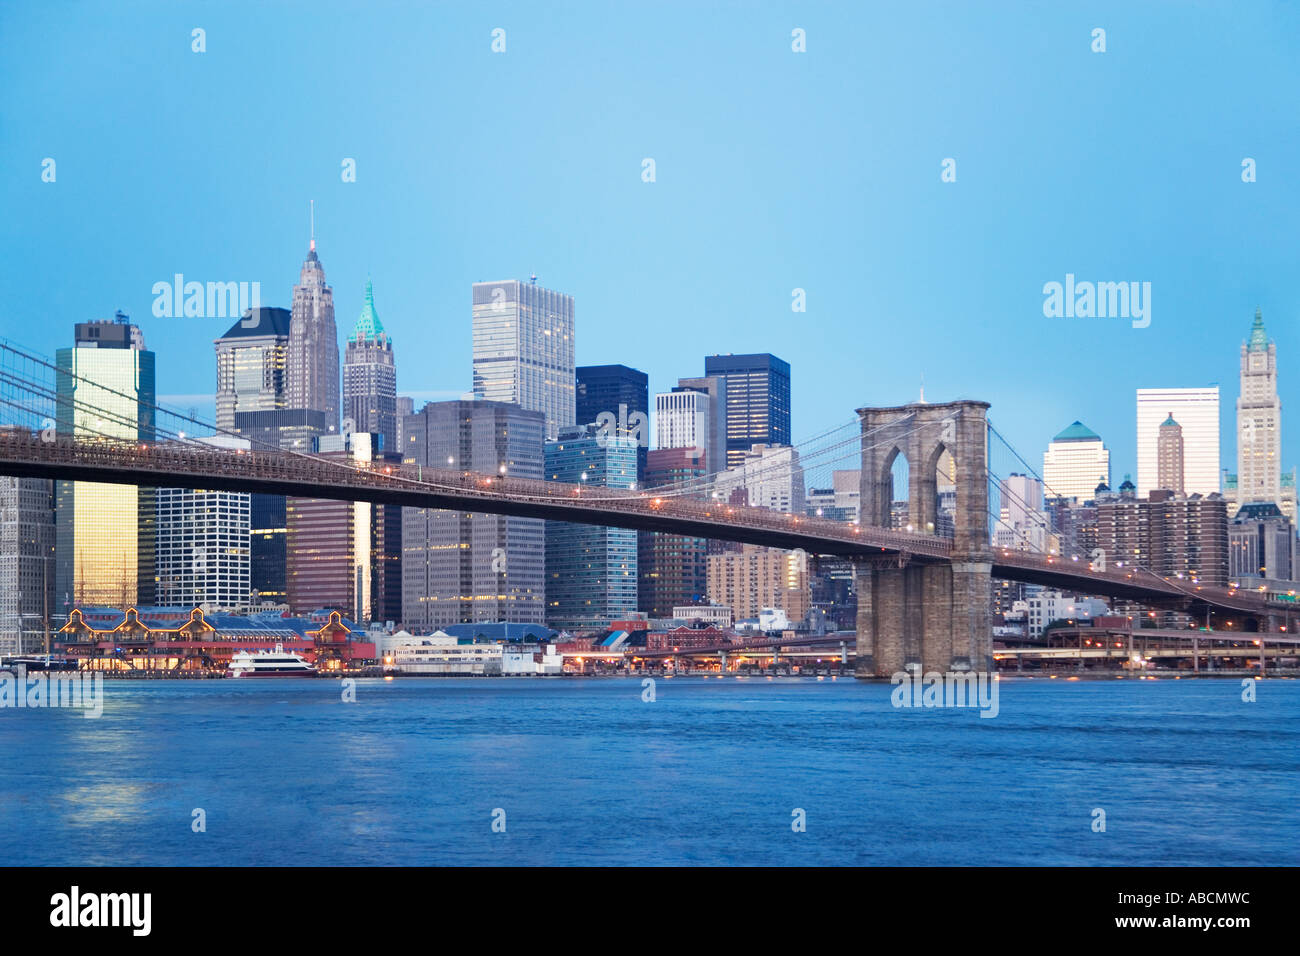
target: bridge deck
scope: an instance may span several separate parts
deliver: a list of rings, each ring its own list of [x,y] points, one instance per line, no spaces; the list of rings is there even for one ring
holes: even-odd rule
[[[339,461],[292,453],[214,449],[210,446],[177,442],[149,443],[43,439],[41,434],[14,429],[0,432],[0,474],[148,486],[198,488],[370,502],[403,506],[491,513],[655,531],[863,560],[942,563],[953,560],[949,539],[672,495],[670,489],[633,491],[450,470]],[[1210,607],[1255,614],[1290,612],[1296,605],[1271,601],[1261,594],[1166,579],[1139,569],[1094,570],[1083,562],[1025,552],[990,549],[987,556],[996,577],[1189,609]]]

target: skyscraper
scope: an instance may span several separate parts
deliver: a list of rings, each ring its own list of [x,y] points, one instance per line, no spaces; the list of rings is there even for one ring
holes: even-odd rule
[[[322,411],[325,415],[326,429],[336,432],[339,422],[339,353],[331,288],[326,283],[323,268],[318,259],[313,236],[308,254],[301,268],[299,283],[294,286],[288,348],[288,408]]]
[[[1158,434],[1161,424],[1171,415],[1181,427],[1184,446],[1184,490],[1186,494],[1218,494],[1220,489],[1219,387],[1213,386],[1197,388],[1154,388],[1137,390],[1137,493],[1140,498],[1158,489]]]
[[[56,613],[54,560],[55,528],[53,482],[47,479],[0,476],[0,655],[11,655],[39,650],[43,642],[45,613]]]
[[[638,601],[639,609],[656,618],[671,618],[674,607],[698,603],[705,598],[708,539],[658,532],[642,531],[638,533],[638,554],[640,581]],[[696,490],[689,496],[703,499],[705,495],[699,482],[707,475],[705,463],[691,454],[691,449],[654,449],[649,452],[645,480],[646,487],[668,488],[694,482]]]
[[[354,432],[371,433],[381,435],[381,450],[400,451],[397,423],[396,371],[392,343],[377,315],[374,305],[372,283],[368,280],[366,284],[365,303],[351,337],[347,339],[343,372],[344,414]]]
[[[546,525],[546,623],[553,628],[589,628],[607,626],[611,620],[627,620],[637,608],[638,586],[637,531],[612,527],[548,521]],[[637,480],[637,442],[626,436],[601,436],[593,423],[562,430],[559,438],[545,445],[545,479],[594,487],[631,488]]]
[[[400,507],[384,504],[292,497],[287,500],[287,592],[290,609],[299,614],[327,608],[338,610],[358,623],[398,620],[400,611]],[[350,435],[322,436],[319,440],[319,455],[344,461],[400,463],[395,454],[377,451],[378,435],[356,431]]]
[[[289,310],[278,308],[259,308],[250,310],[221,337],[214,341],[217,368],[216,423],[218,430],[232,430],[235,426],[235,415],[239,413],[276,410],[287,407],[287,366],[291,317]]]
[[[678,378],[678,389],[687,389],[705,393],[709,397],[710,419],[708,432],[709,436],[706,445],[709,455],[706,465],[708,474],[715,474],[727,468],[725,449],[727,433],[727,390],[725,378],[716,376]]]
[[[60,613],[74,605],[103,604],[110,605],[153,604],[155,597],[154,526],[154,488],[75,481],[56,482],[56,597]],[[155,438],[155,353],[146,349],[142,332],[119,311],[115,319],[75,324],[75,346],[57,350],[57,433],[91,442],[152,442]]]
[[[1171,413],[1158,429],[1157,446],[1157,489],[1171,491],[1178,495],[1184,494],[1184,443],[1181,427]]]
[[[618,363],[614,365],[586,366],[576,368],[576,425],[612,421],[613,434],[633,437],[637,446],[637,482],[643,481],[649,444],[649,403],[648,376],[643,372]]]
[[[402,620],[407,629],[431,629],[451,624],[501,621],[542,624],[544,617],[544,523],[541,519],[403,507]],[[543,414],[506,403],[465,400],[429,403],[405,420],[403,463],[541,480],[543,476],[543,437],[546,425]]]
[[[1277,392],[1276,345],[1267,338],[1260,311],[1257,308],[1248,341],[1241,346],[1240,361],[1240,394],[1236,404],[1237,416],[1237,501],[1241,504],[1256,502],[1281,503],[1280,422],[1281,405]]]
[[[722,378],[726,387],[726,467],[732,467],[742,462],[753,444],[788,445],[791,440],[791,372],[789,364],[769,353],[706,356],[704,376]]]
[[[161,604],[190,608],[201,607],[212,610],[234,610],[249,603],[250,586],[250,493],[242,492],[159,487],[156,491],[156,561],[158,582],[157,601]],[[215,436],[198,441],[221,448],[248,448],[249,442],[226,436]]]
[[[1043,475],[1043,493],[1050,498],[1072,498],[1081,501],[1091,500],[1099,484],[1109,484],[1110,478],[1109,452],[1098,435],[1077,420],[1053,438],[1044,454]]]
[[[711,428],[714,421],[712,402],[707,392],[678,386],[669,392],[656,394],[656,449],[689,449],[708,473],[716,453],[711,443],[713,435]]]
[[[512,403],[544,414],[546,439],[556,439],[560,428],[575,425],[576,407],[574,297],[538,286],[534,276],[528,284],[515,279],[472,284],[473,395],[488,401]]]

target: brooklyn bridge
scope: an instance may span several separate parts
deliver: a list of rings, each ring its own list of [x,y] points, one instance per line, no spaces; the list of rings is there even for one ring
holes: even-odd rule
[[[857,597],[857,674],[884,677],[917,662],[927,670],[988,670],[992,663],[992,580],[1005,579],[1180,611],[1208,622],[1229,613],[1261,632],[1283,632],[1294,605],[1267,593],[1199,583],[1196,579],[1162,576],[1140,565],[1123,566],[1088,556],[992,546],[990,501],[1003,483],[989,468],[990,441],[1004,441],[987,419],[988,403],[970,400],[857,409],[852,454],[861,461],[860,516],[856,523],[732,503],[717,494],[713,480],[656,488],[617,489],[440,468],[361,462],[273,448],[225,449],[197,441],[180,426],[213,427],[190,416],[154,405],[147,427],[123,412],[108,388],[100,407],[65,398],[43,372],[47,362],[0,344],[0,401],[8,421],[0,430],[0,473],[12,476],[286,495],[518,516],[678,534],[837,557],[853,562]],[[953,504],[949,533],[939,534],[939,463],[948,461]],[[892,527],[891,506],[906,500],[909,531]],[[894,488],[899,456],[909,463],[905,488]]]

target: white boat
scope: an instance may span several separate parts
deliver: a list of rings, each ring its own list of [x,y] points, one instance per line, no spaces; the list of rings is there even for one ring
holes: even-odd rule
[[[242,651],[236,653],[232,656],[228,669],[228,675],[235,678],[248,677],[275,677],[314,676],[317,670],[299,654],[285,651],[282,644],[276,644],[274,650]]]

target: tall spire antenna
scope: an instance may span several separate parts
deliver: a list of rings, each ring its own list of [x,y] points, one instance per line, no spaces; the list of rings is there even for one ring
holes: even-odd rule
[[[315,251],[314,226],[314,199],[310,201],[310,250]]]

